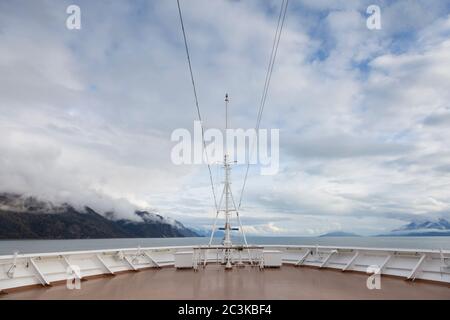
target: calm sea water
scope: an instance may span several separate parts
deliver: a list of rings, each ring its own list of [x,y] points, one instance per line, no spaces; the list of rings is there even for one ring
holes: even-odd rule
[[[0,255],[9,255],[15,252],[26,253],[36,253],[87,250],[124,248],[163,246],[191,245],[208,244],[209,238],[144,238],[142,239],[99,239],[77,240],[4,240],[0,241]],[[306,245],[342,246],[365,247],[419,249],[445,249],[450,250],[450,237],[328,237],[321,238],[319,237],[248,237],[249,244],[273,244]],[[214,240],[219,243],[221,239],[218,238]],[[235,243],[240,242],[237,238]]]

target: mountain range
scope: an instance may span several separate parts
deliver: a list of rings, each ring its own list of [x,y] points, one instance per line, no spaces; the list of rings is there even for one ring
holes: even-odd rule
[[[320,236],[321,237],[359,237],[359,235],[353,233],[341,231],[332,231],[334,232],[329,232]]]
[[[442,218],[435,220],[419,220],[413,221],[399,228],[392,231],[387,235],[392,236],[450,236],[450,222]]]
[[[450,236],[450,222],[442,218],[435,220],[431,220],[419,219],[411,222],[397,229],[395,229],[388,233],[384,234],[376,235],[381,237],[384,236],[392,237],[395,236],[413,236],[417,237],[422,236]],[[340,231],[334,231],[322,235],[319,237],[356,237],[360,235],[352,233]]]
[[[59,205],[33,197],[7,193],[0,193],[0,239],[89,239],[112,238],[156,238],[179,237],[197,237],[197,233],[185,227],[180,222],[163,217],[158,214],[145,211],[135,211],[135,219],[116,219],[113,213],[100,214],[88,206],[79,209],[69,204],[63,204]]]
[[[140,238],[195,237],[208,235],[201,230],[189,229],[179,222],[162,216],[156,213],[145,211],[135,211],[133,219],[119,219],[115,213],[100,213],[87,206],[80,208],[67,204],[57,204],[34,197],[8,193],[0,193],[0,239],[89,239],[112,238]],[[379,236],[450,236],[450,222],[441,218],[436,220],[416,220],[390,232]],[[335,231],[323,235],[320,237],[356,237],[356,234],[342,231]]]

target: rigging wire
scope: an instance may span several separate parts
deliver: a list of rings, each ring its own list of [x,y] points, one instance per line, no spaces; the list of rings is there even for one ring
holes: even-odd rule
[[[267,71],[262,95],[258,111],[256,124],[255,129],[256,133],[259,130],[263,113],[265,106],[274,66],[277,54],[282,32],[284,26],[289,0],[283,0],[282,2],[276,30],[273,43]],[[238,206],[238,210],[241,208],[243,196],[247,181],[250,165],[250,161],[248,161],[246,168],[243,185],[241,190],[239,202]],[[255,145],[255,141],[253,139],[251,148],[248,155],[250,159],[251,155],[252,156]]]
[[[191,62],[188,44],[181,8],[179,0],[177,0],[177,3],[180,21],[181,26],[183,35],[184,42],[188,65],[191,79],[197,112],[197,114],[201,127],[203,148],[203,152],[205,156],[208,168],[210,182],[216,211],[218,210],[217,200],[211,168],[208,157],[208,154],[206,150],[206,143],[204,137],[204,128],[200,110],[198,98]]]

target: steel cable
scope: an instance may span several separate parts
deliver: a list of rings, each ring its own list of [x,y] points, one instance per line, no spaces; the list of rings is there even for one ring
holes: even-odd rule
[[[192,67],[189,50],[188,43],[186,35],[180,2],[181,1],[177,0],[177,3],[180,21],[181,26],[183,35],[184,42],[188,65],[193,89],[198,118],[201,126],[202,135],[203,151],[204,156],[205,154],[207,164],[212,192],[216,211],[218,210],[218,206],[217,201],[212,174],[211,168],[207,151],[206,150],[206,143],[204,137],[204,128],[200,110],[197,93]]]

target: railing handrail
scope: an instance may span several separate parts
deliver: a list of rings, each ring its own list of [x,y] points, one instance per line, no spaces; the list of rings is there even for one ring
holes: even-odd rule
[[[0,260],[13,259],[14,257],[19,258],[28,258],[43,257],[41,258],[65,255],[63,256],[71,255],[92,254],[121,252],[126,252],[142,250],[146,251],[165,250],[190,249],[196,248],[209,249],[219,249],[223,246],[193,245],[187,245],[185,246],[169,246],[147,247],[118,248],[110,249],[83,250],[50,252],[40,253],[13,254],[9,255],[0,255]],[[327,246],[305,245],[294,245],[272,244],[266,245],[249,245],[249,248],[258,249],[270,248],[311,249],[343,250],[349,250],[372,251],[380,252],[403,253],[412,253],[417,254],[426,253],[441,254],[439,253],[450,254],[450,250],[428,249],[389,248],[358,247],[340,246]],[[238,247],[245,247],[243,246],[235,246]]]

